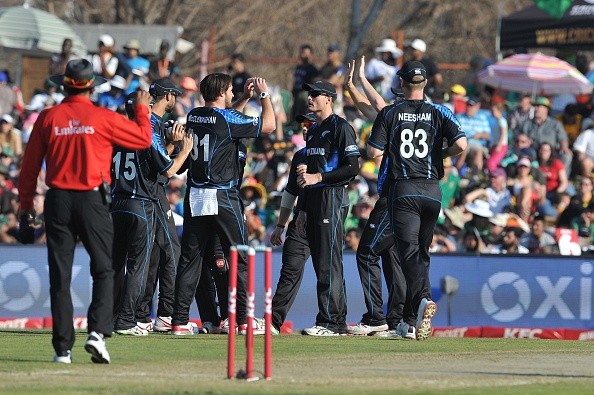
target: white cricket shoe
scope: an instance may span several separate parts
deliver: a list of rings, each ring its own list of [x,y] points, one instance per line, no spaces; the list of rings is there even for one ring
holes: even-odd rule
[[[143,336],[147,336],[148,334],[148,330],[143,329],[137,325],[131,328],[115,330],[115,334],[116,333],[120,335]]]
[[[314,336],[324,337],[331,336],[340,336],[340,334],[324,327],[323,326],[315,325],[315,326],[308,328],[304,329],[302,333],[305,335]]]
[[[107,350],[105,341],[102,335],[94,331],[90,332],[84,347],[87,352],[91,354],[91,359],[93,363],[102,364],[109,364],[111,360],[110,361],[110,356]]]
[[[156,332],[169,332],[172,330],[171,317],[159,316],[155,319],[155,321],[153,327],[153,331]]]
[[[66,351],[64,351],[57,353],[54,357],[53,362],[56,363],[71,364],[72,362],[72,358],[70,349]]]
[[[360,321],[357,325],[351,325],[347,326],[347,333],[354,335],[371,335],[377,332],[386,331],[389,329],[388,325],[386,324],[374,326],[372,325],[368,325]]]

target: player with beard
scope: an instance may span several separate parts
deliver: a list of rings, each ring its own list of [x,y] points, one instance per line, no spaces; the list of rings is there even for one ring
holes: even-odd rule
[[[188,162],[188,184],[184,204],[184,219],[181,255],[177,269],[174,306],[172,319],[173,335],[190,335],[195,333],[189,321],[189,311],[202,270],[202,266],[212,235],[216,232],[227,255],[232,245],[247,244],[247,233],[243,213],[243,209],[237,188],[237,179],[238,159],[237,146],[241,138],[258,138],[261,134],[268,135],[275,129],[275,117],[266,82],[263,78],[256,77],[252,80],[255,92],[259,95],[262,106],[262,117],[248,117],[231,108],[232,102],[232,79],[228,74],[214,73],[206,76],[200,83],[200,90],[206,105],[194,109],[187,115],[186,130],[195,134],[194,146]],[[247,257],[245,252],[239,252],[238,257],[237,322],[242,332],[246,321],[246,301]]]

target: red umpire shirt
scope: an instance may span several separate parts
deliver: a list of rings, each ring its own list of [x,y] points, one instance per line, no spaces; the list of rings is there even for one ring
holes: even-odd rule
[[[103,179],[110,183],[111,177],[112,148],[114,144],[131,149],[143,149],[151,145],[152,137],[152,130],[147,107],[143,105],[136,105],[136,114],[146,114],[146,116],[137,116],[137,123],[129,120],[117,113],[94,105],[88,98],[73,95],[65,98],[61,104],[43,111],[34,125],[25,153],[18,186],[22,211],[29,210],[34,206],[32,201],[37,185],[37,178],[44,158],[46,162],[46,172],[45,183],[51,188],[81,191],[92,190],[100,185]]]

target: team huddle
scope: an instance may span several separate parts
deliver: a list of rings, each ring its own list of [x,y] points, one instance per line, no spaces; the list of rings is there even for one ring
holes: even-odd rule
[[[199,84],[206,105],[190,110],[185,126],[164,122],[181,92],[169,79],[154,80],[148,92],[136,91],[126,97],[126,117],[93,107],[88,95],[101,81],[87,60],[70,60],[64,75],[53,76],[68,94],[63,103],[43,112],[35,125],[25,154],[19,189],[23,214],[33,214],[31,201],[43,159],[46,167],[46,221],[55,362],[70,363],[74,336],[70,282],[74,245],[79,237],[90,255],[93,293],[88,315],[88,338],[84,346],[94,363],[111,363],[104,339],[113,334],[142,336],[154,331],[180,334],[246,332],[247,252],[238,250],[237,303],[237,328],[229,328],[227,319],[228,257],[230,246],[247,244],[247,231],[240,191],[249,140],[273,133],[277,124],[265,79],[256,76],[246,81],[243,94],[233,103],[232,78],[224,73],[208,74]],[[428,251],[441,206],[439,180],[443,175],[443,158],[460,154],[466,147],[466,136],[448,108],[424,101],[427,73],[421,62],[407,61],[398,73],[405,98],[371,112],[376,118],[366,147],[371,158],[383,155],[378,184],[380,196],[365,228],[356,257],[367,309],[358,325],[347,325],[346,293],[343,267],[344,224],[349,208],[346,186],[359,173],[357,135],[350,124],[332,111],[337,89],[325,80],[303,85],[309,113],[296,116],[298,122],[307,121],[306,147],[294,154],[271,244],[283,246],[280,276],[272,303],[272,334],[278,334],[297,294],[307,259],[311,257],[317,279],[318,310],[314,325],[302,332],[310,336],[370,335],[426,340],[431,334],[431,320],[438,309],[430,294]],[[187,175],[182,237],[178,238],[164,188],[170,176],[186,171]],[[248,117],[240,111],[255,94],[263,108],[260,117]],[[51,132],[72,125],[93,127],[93,133],[58,135]],[[382,308],[380,256],[389,291],[386,315]],[[196,300],[203,325],[200,329],[189,321],[190,306]],[[158,284],[159,296],[155,321],[150,320],[152,300]],[[255,333],[264,333],[264,320],[254,319]]]

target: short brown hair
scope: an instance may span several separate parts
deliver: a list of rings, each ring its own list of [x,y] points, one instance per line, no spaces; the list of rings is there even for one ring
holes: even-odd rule
[[[200,91],[206,103],[207,102],[213,102],[217,100],[217,98],[224,94],[232,83],[232,79],[230,75],[222,73],[213,73],[206,76],[200,83]]]

